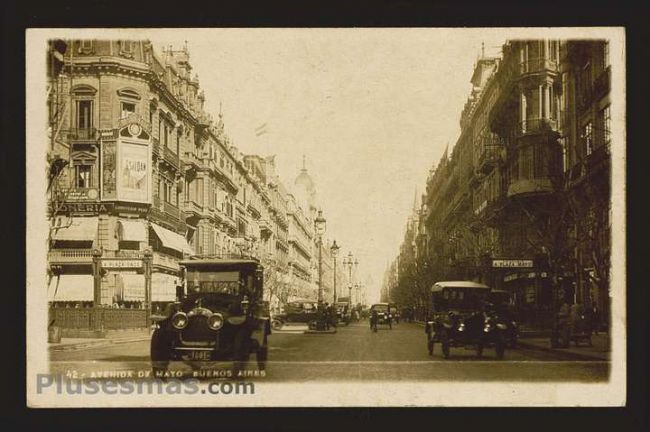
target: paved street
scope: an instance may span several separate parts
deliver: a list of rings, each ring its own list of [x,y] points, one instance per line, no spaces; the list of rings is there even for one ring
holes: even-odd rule
[[[520,348],[506,352],[506,358],[501,361],[496,360],[493,349],[486,349],[483,359],[476,358],[474,351],[460,348],[452,349],[452,358],[446,361],[442,356],[439,347],[431,358],[426,351],[424,331],[420,325],[409,323],[400,323],[390,330],[382,325],[377,333],[372,333],[365,322],[339,327],[337,334],[316,334],[274,333],[270,339],[269,363],[264,381],[400,380],[509,381],[602,381],[607,379],[610,363],[599,361],[571,361],[540,351]],[[148,341],[135,342],[64,352],[51,352],[52,372],[60,374],[72,369],[89,378],[91,372],[143,371],[149,368],[148,358],[149,346]],[[185,364],[174,365],[172,369],[189,370]]]

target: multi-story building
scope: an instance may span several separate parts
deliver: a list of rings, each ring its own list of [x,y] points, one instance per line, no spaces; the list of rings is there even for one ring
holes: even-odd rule
[[[48,159],[50,166],[50,284],[48,291],[52,306],[108,306],[146,311],[151,304],[154,310],[175,299],[180,273],[178,261],[189,256],[222,257],[245,254],[260,257],[266,268],[265,277],[272,306],[285,303],[291,295],[314,296],[316,283],[313,274],[315,256],[313,226],[314,203],[301,204],[288,192],[276,172],[274,157],[242,156],[226,134],[221,112],[215,122],[204,109],[205,98],[190,64],[188,50],[163,49],[159,56],[148,41],[75,40],[50,42],[48,101],[50,111]],[[326,272],[332,266],[328,247],[324,254]],[[109,325],[130,326],[129,322],[117,318]]]
[[[568,41],[562,44],[560,50],[563,81],[563,105],[565,122],[563,130],[564,158],[567,198],[572,202],[573,225],[570,232],[574,245],[571,252],[575,266],[575,298],[584,303],[596,305],[607,317],[609,309],[609,273],[611,249],[611,108],[610,92],[611,70],[609,59],[609,42],[604,41]]]
[[[603,311],[608,306],[609,206],[611,194],[609,189],[610,139],[609,68],[606,42],[584,41],[519,40],[503,45],[503,59],[482,57],[477,61],[471,81],[473,88],[461,115],[461,134],[449,158],[446,150],[436,169],[431,169],[421,213],[425,229],[404,240],[399,259],[399,276],[414,262],[422,261],[430,268],[425,274],[436,279],[474,279],[511,292],[515,303],[528,312],[525,316],[538,325],[547,325],[554,307],[565,297],[584,303],[596,303]],[[417,256],[412,256],[409,243],[414,242]]]

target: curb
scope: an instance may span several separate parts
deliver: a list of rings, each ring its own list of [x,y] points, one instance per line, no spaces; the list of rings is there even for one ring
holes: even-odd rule
[[[56,346],[48,347],[48,351],[53,352],[65,352],[82,350],[113,345],[143,341],[146,341],[150,339],[150,336],[139,336],[141,337],[102,340],[100,341],[84,342],[80,343],[60,346]]]
[[[555,349],[548,347],[541,346],[534,344],[529,343],[520,339],[517,342],[517,347],[545,352],[550,353],[559,357],[562,357],[568,360],[602,361],[610,361],[610,358],[604,358],[600,356],[584,353],[577,353],[569,351],[564,351],[560,348],[561,349]]]
[[[316,330],[308,330],[304,331],[304,334],[333,334],[337,333],[337,330],[335,329],[333,330],[324,330],[320,331]]]

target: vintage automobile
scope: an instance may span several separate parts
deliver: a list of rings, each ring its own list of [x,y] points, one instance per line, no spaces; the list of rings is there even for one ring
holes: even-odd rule
[[[348,302],[336,302],[335,305],[337,317],[337,323],[348,325],[352,319],[351,310],[350,306]]]
[[[469,281],[444,281],[435,283],[431,289],[431,313],[425,327],[429,355],[433,355],[435,343],[440,343],[443,355],[446,359],[450,357],[450,348],[455,347],[475,348],[477,356],[482,356],[484,348],[488,346],[494,346],[497,358],[503,359],[505,351],[505,332],[507,327],[486,312],[486,304],[490,290],[489,286]]]
[[[370,311],[370,329],[376,332],[378,324],[388,325],[391,330],[392,328],[392,311],[388,303],[376,303],[371,306]],[[376,321],[374,318],[376,312]]]
[[[305,323],[311,328],[315,328],[318,317],[318,302],[310,300],[294,300],[286,304],[284,308],[284,312],[273,317],[272,326],[275,329],[279,329],[287,323]]]
[[[154,374],[167,370],[171,361],[183,361],[193,365],[214,361],[232,361],[235,372],[244,368],[252,352],[256,355],[259,370],[265,370],[268,353],[268,337],[271,333],[268,307],[263,301],[263,268],[256,259],[198,259],[179,262],[185,272],[185,288],[178,286],[177,301],[168,307],[163,317],[156,322],[151,341],[151,358]]]
[[[518,317],[511,300],[511,296],[509,292],[504,290],[492,289],[489,294],[488,298],[489,306],[489,312],[494,316],[496,321],[499,323],[505,324],[507,328],[505,334],[507,348],[515,348],[517,344],[519,329]]]

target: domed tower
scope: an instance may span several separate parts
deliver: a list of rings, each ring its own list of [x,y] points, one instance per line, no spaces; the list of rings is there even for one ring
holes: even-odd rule
[[[315,185],[311,177],[307,171],[305,157],[303,154],[303,165],[301,170],[294,182],[294,186],[296,197],[299,203],[306,215],[313,216],[317,210],[316,199],[316,190]]]

